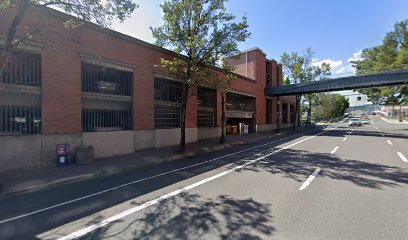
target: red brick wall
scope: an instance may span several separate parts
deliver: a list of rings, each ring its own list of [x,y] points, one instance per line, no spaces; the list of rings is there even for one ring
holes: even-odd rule
[[[19,36],[23,34],[23,30],[36,25],[45,25],[59,34],[44,33],[35,35],[33,40],[45,44],[42,54],[42,110],[43,134],[81,132],[81,53],[93,55],[114,62],[134,66],[134,102],[133,106],[134,114],[134,129],[154,129],[154,65],[158,64],[161,58],[172,58],[171,53],[127,36],[96,28],[92,25],[86,24],[82,27],[71,30],[65,29],[62,24],[61,14],[54,14],[52,10],[47,10],[46,12],[40,13],[29,12],[19,27]],[[248,77],[254,80],[239,76],[233,81],[231,89],[259,96],[256,102],[256,119],[259,124],[265,124],[266,120],[265,111],[266,99],[264,93],[266,82],[265,55],[259,50],[248,51],[248,64],[246,64],[246,54],[241,54],[239,59],[231,60],[231,64],[236,64],[237,68],[236,72],[245,76],[248,69]],[[196,104],[196,96],[189,98],[186,127],[190,128],[197,127]],[[5,33],[11,16],[9,11],[5,14],[0,14],[0,33]],[[218,92],[217,115],[217,126],[221,126],[221,98]],[[271,74],[272,82],[277,81],[276,70],[272,61],[271,68]],[[277,102],[273,101],[272,106],[276,106]]]
[[[242,76],[247,77],[251,79],[256,79],[256,71],[255,73],[256,64],[255,66],[256,56],[257,56],[255,51],[251,51],[245,53],[239,54],[236,58],[232,58],[228,60],[229,64],[236,67],[237,68],[233,71],[236,73]]]

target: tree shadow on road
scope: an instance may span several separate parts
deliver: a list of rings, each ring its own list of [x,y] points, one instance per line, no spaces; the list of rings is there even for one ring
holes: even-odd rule
[[[361,187],[367,187],[375,189],[382,189],[385,187],[396,187],[405,185],[406,188],[408,183],[408,171],[403,168],[376,163],[371,163],[357,160],[345,159],[334,155],[297,150],[291,150],[287,149],[276,154],[274,154],[261,161],[257,161],[238,171],[266,171],[274,174],[278,174],[291,179],[300,182],[304,181],[318,166],[322,169],[321,175],[328,178],[350,182]],[[277,150],[272,148],[271,152]]]
[[[168,199],[161,202],[157,205],[149,207],[145,212],[128,217],[127,221],[116,222],[110,225],[93,232],[81,239],[189,239],[232,239],[236,240],[243,239],[266,239],[271,237],[275,231],[275,228],[271,226],[272,221],[271,208],[270,204],[263,204],[256,201],[251,198],[245,199],[236,199],[226,195],[221,195],[214,199],[209,199],[197,194],[190,194],[185,192],[177,196]],[[141,203],[133,203],[138,206]]]

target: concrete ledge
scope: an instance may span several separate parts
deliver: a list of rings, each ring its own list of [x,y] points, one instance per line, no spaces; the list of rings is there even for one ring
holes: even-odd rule
[[[134,148],[135,146],[134,142],[135,138],[134,135],[134,131],[113,131],[111,132],[100,132],[84,133],[82,134],[83,140],[83,145],[90,145],[94,146],[94,152],[95,158],[100,158],[113,156],[117,155],[126,154],[134,152]]]
[[[215,138],[220,137],[221,135],[221,127],[199,127],[201,128],[197,128],[197,139],[200,140]]]
[[[42,167],[41,166],[41,135],[28,135],[24,136],[0,136],[0,151],[1,155],[0,160],[0,172],[19,170],[38,168]]]
[[[155,147],[155,130],[138,130],[134,132],[135,134],[134,142],[135,142],[134,150],[137,151],[146,149],[150,149]]]
[[[189,143],[198,141],[197,134],[197,128],[186,128],[186,143]]]
[[[181,131],[180,128],[174,128],[170,129],[155,129],[155,148],[157,148],[169,146],[173,146],[179,144],[180,140],[181,133],[179,132]]]

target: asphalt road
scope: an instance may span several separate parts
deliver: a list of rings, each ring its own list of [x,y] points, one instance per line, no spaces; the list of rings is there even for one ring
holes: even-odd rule
[[[87,181],[0,200],[0,239],[407,239],[408,233],[408,142],[408,124],[388,124],[375,116],[369,125],[351,128],[342,123],[323,128],[319,127],[297,135],[291,135],[281,140],[271,139],[244,146],[237,147],[152,168],[141,169],[114,176]]]

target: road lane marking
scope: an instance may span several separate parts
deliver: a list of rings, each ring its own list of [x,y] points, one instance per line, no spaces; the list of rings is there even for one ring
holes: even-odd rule
[[[321,170],[322,169],[318,167],[307,179],[301,186],[299,189],[301,191],[308,187],[313,180],[314,180]]]
[[[400,157],[403,162],[408,163],[408,161],[406,157],[400,152],[397,152],[398,156]]]
[[[4,220],[0,220],[0,224],[1,224],[26,217],[43,212],[63,206],[83,200],[115,190],[131,185],[160,177],[173,173],[201,165],[218,160],[235,155],[246,152],[250,150],[259,148],[268,145],[284,140],[298,136],[307,133],[317,130],[316,129],[289,136],[279,139],[263,144],[252,147],[233,153],[229,154],[219,157],[211,159],[198,163],[175,169],[165,172],[148,177],[129,182],[113,187],[97,192],[67,201],[60,203],[56,204],[30,212],[13,217]],[[322,133],[335,129],[333,128],[324,128]]]
[[[391,141],[390,140],[386,140],[389,145],[393,145]]]
[[[149,201],[143,204],[129,209],[117,214],[102,221],[84,228],[76,231],[70,234],[60,238],[57,240],[66,240],[75,239],[85,235],[89,233],[106,225],[130,215],[150,206],[155,205],[159,203],[168,198],[173,197],[181,193],[192,189],[226,175],[230,173],[245,167],[251,164],[261,160],[265,159],[270,156],[290,148],[303,142],[311,139],[328,131],[333,130],[331,129],[327,130],[294,143],[274,151],[261,157],[254,159],[243,164],[222,172],[213,176],[209,177],[187,186],[176,190],[155,199]],[[318,168],[312,175],[316,175],[309,181],[309,184],[320,171],[322,169]],[[307,181],[311,178],[310,176]]]
[[[347,137],[344,137],[342,141],[343,141],[343,142],[347,140]]]
[[[339,146],[337,146],[329,153],[334,154],[339,148]]]

